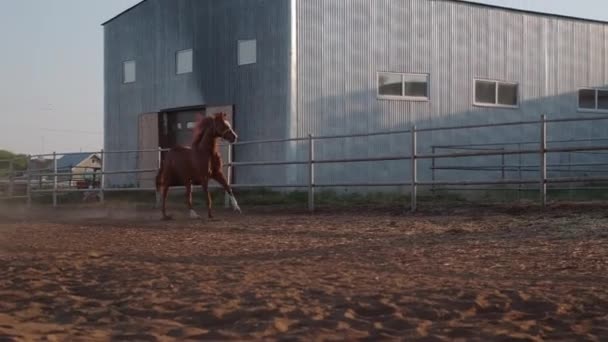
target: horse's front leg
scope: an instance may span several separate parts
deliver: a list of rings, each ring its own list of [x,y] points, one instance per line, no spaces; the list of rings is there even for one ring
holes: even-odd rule
[[[203,190],[206,196],[207,209],[208,213],[208,218],[212,220],[213,217],[211,209],[212,205],[212,200],[211,195],[209,191],[209,185],[208,187],[209,180],[208,176],[207,178],[206,176],[204,180],[203,178],[202,184]]]
[[[192,189],[193,187],[192,182],[188,182],[190,183],[186,186],[186,204],[189,210],[190,218],[193,219],[200,219],[200,217],[193,208],[192,199]]]
[[[215,180],[222,185],[222,186],[228,195],[229,195],[231,204],[234,210],[240,213],[241,213],[241,209],[239,206],[235,196],[231,187],[228,183],[225,177],[222,172],[215,172],[212,177]]]

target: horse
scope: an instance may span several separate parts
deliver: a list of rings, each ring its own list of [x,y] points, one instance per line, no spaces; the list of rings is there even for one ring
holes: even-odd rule
[[[206,195],[207,210],[208,218],[212,219],[212,201],[208,186],[209,180],[214,179],[220,184],[228,195],[232,206],[235,211],[242,212],[233,192],[222,171],[222,161],[218,145],[218,140],[222,139],[230,143],[236,142],[238,136],[228,121],[226,113],[217,113],[212,116],[206,117],[200,114],[197,115],[197,121],[193,131],[193,137],[191,146],[176,146],[169,150],[161,161],[161,165],[156,177],[156,191],[161,194],[162,202],[162,220],[169,220],[173,218],[166,213],[166,203],[169,187],[183,185],[186,189],[186,203],[192,219],[199,219],[200,217],[193,208],[192,201],[192,186],[201,185]]]

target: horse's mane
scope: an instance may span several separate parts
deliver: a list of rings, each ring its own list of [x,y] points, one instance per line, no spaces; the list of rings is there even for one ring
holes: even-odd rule
[[[199,145],[205,134],[208,130],[212,127],[213,117],[206,117],[201,114],[197,114],[197,121],[195,126],[193,130],[193,136],[191,145],[193,148]]]
[[[215,120],[220,119],[225,119],[226,114],[222,112],[210,116],[206,116],[201,113],[197,114],[197,122],[194,128],[193,133],[193,137],[191,145],[192,148],[197,147],[201,142],[209,131],[215,129]],[[217,146],[217,139],[213,139],[213,143]]]

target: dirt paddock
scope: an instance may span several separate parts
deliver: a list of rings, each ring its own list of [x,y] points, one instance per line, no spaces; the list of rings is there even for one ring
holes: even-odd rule
[[[565,208],[554,208],[541,214],[538,210],[481,210],[477,208],[411,215],[388,211],[357,211],[316,214],[257,211],[240,216],[222,211],[216,221],[193,221],[181,217],[172,222],[158,222],[156,212],[140,212],[136,215],[91,216],[63,211],[25,217],[0,213],[0,340],[138,340],[142,341],[288,339],[310,340],[397,339],[438,341],[447,340],[608,340],[608,211],[603,208]]]

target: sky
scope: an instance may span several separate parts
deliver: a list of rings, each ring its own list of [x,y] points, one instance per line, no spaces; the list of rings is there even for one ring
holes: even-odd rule
[[[97,151],[103,147],[103,31],[101,23],[139,2],[139,0],[0,0],[0,41],[2,48],[0,56],[0,149],[7,149],[15,152],[35,154],[41,153],[85,151]],[[608,21],[608,0],[482,0],[476,2]]]

